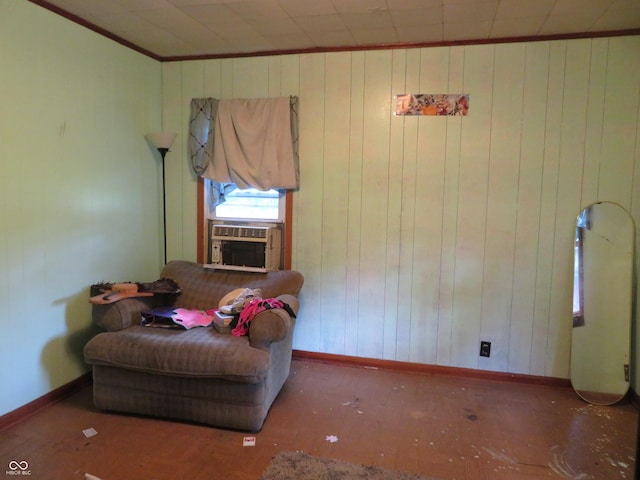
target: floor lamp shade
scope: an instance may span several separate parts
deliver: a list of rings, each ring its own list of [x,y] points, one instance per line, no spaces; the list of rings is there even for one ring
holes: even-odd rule
[[[166,151],[170,148],[174,141],[177,135],[176,133],[168,132],[153,132],[145,135],[148,141],[154,145],[158,150],[163,149]]]

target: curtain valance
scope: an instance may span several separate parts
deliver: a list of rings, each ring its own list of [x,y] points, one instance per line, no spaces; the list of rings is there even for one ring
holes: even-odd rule
[[[224,202],[224,193],[233,188],[255,188],[260,190],[279,189],[296,189],[299,185],[298,134],[298,96],[271,98],[218,100],[211,98],[192,99],[191,109],[189,145],[192,166],[196,174],[212,180],[214,185],[214,202],[218,204]]]

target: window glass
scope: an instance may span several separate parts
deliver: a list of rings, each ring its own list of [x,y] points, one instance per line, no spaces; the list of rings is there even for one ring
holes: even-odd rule
[[[222,219],[245,219],[268,220],[276,220],[280,219],[281,208],[280,203],[284,201],[284,196],[277,190],[262,191],[251,188],[243,190],[237,189],[233,191],[225,196],[226,200],[215,208],[215,217]]]

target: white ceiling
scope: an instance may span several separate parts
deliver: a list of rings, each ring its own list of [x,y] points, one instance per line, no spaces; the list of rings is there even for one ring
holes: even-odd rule
[[[537,37],[634,30],[630,33],[640,33],[640,0],[30,0],[81,23],[93,25],[159,58],[238,55],[253,53],[355,48],[396,44],[400,46],[437,44],[467,41],[488,41],[518,37]]]

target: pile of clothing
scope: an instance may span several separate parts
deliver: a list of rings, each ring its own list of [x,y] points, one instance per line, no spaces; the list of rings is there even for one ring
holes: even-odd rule
[[[240,288],[233,291],[223,297],[216,308],[204,310],[197,310],[178,308],[164,307],[143,312],[142,324],[147,326],[174,327],[189,329],[196,327],[207,327],[213,324],[219,326],[230,329],[230,333],[235,336],[243,336],[248,334],[249,327],[256,315],[265,310],[278,308],[285,309],[292,317],[296,317],[289,305],[275,298],[263,299],[261,289]]]

